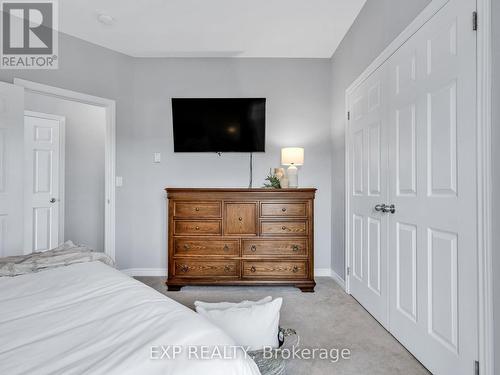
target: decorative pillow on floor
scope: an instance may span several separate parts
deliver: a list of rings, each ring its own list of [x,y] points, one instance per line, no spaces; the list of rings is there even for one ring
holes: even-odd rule
[[[252,301],[246,300],[238,303],[226,302],[211,303],[199,301],[195,301],[194,304],[196,309],[198,313],[198,306],[206,310],[223,310],[234,307],[240,308],[244,308],[249,307],[255,305],[259,305],[267,303],[272,301],[272,297],[269,296],[257,301]]]
[[[237,344],[245,347],[249,347],[250,351],[260,350],[266,347],[278,348],[278,340],[280,309],[282,305],[282,298],[278,298],[270,302],[261,304],[255,304],[248,307],[233,307],[223,310],[208,310],[202,307],[197,307],[197,312],[205,317],[224,331],[235,340]]]

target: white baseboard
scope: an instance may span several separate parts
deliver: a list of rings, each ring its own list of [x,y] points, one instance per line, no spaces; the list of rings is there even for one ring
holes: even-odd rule
[[[123,269],[120,271],[130,276],[139,276],[162,277],[167,277],[167,269],[163,268],[129,268],[127,269]],[[335,282],[345,290],[345,281],[335,272],[329,268],[317,268],[313,271],[316,277],[328,277],[332,278]]]
[[[127,269],[123,269],[120,271],[130,276],[150,276],[161,277],[165,277],[167,276],[167,272],[166,268],[131,268]]]
[[[344,291],[345,291],[345,280],[340,277],[335,271],[331,270],[331,278],[340,286],[341,286]]]

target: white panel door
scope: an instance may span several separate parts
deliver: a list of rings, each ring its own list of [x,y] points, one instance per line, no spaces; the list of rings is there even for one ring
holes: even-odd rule
[[[60,229],[60,211],[62,203],[61,198],[61,178],[60,174],[61,150],[61,121],[53,116],[27,112],[25,119],[25,169],[26,173],[25,184],[26,209],[25,214],[25,252],[45,251],[53,248],[63,241],[63,233]]]
[[[472,375],[477,354],[477,303],[476,186],[475,157],[476,153],[475,90],[475,36],[471,26],[471,16],[476,4],[471,0],[451,0],[401,48],[389,59],[389,126],[390,130],[389,153],[390,186],[389,199],[397,208],[389,220],[390,330],[433,374]]]
[[[349,146],[350,162],[349,200],[350,212],[348,227],[348,244],[350,248],[349,271],[350,275],[349,282],[350,293],[383,325],[387,328],[388,318],[387,258],[387,216],[375,210],[375,206],[387,202],[387,128],[384,117],[386,110],[382,99],[387,89],[385,67],[382,67],[360,86],[349,98],[350,118],[348,131],[351,142]]]
[[[2,82],[0,82],[0,256],[18,255],[23,253],[23,199],[23,167],[24,159],[23,146],[24,138],[23,134],[24,94],[23,88]]]

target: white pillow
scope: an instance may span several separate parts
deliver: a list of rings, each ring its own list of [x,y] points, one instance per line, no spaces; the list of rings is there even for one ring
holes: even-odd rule
[[[223,310],[234,307],[240,308],[244,308],[256,305],[264,304],[270,302],[272,299],[271,295],[257,301],[251,301],[247,300],[237,303],[227,302],[211,303],[199,301],[195,301],[194,304],[196,309],[198,313],[198,307],[201,307],[206,310]]]
[[[197,307],[197,312],[227,333],[239,345],[245,347],[249,347],[249,350],[260,350],[264,347],[269,347],[278,348],[278,337],[280,310],[282,303],[282,298],[278,298],[270,302],[262,304],[255,304],[249,307],[233,307],[223,310],[208,310],[201,307]]]

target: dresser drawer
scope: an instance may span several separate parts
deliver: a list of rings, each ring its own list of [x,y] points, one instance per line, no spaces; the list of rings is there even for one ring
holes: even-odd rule
[[[233,260],[205,260],[207,259],[194,260],[186,258],[174,259],[174,270],[175,276],[180,278],[184,277],[188,278],[193,277],[215,277],[213,276],[222,277],[239,277],[239,261]]]
[[[225,204],[224,231],[224,235],[257,235],[257,203],[239,203],[231,202]]]
[[[307,241],[304,239],[276,240],[242,240],[243,257],[261,256],[265,257],[268,256],[277,257],[284,256],[282,257],[307,256]]]
[[[174,217],[181,218],[221,218],[221,202],[189,202],[175,201],[174,204]]]
[[[304,202],[285,202],[281,203],[277,202],[270,203],[263,202],[261,205],[261,217],[270,217],[274,216],[281,217],[303,217],[307,216],[307,204]]]
[[[307,236],[307,221],[303,220],[303,221],[298,220],[296,221],[261,221],[261,235],[273,235],[296,236]]]
[[[234,240],[227,240],[227,241],[216,239],[207,239],[202,240],[192,239],[176,238],[174,241],[174,255],[179,256],[212,256],[210,255],[219,256],[239,256],[239,242]]]
[[[251,261],[247,260],[243,262],[243,278],[307,278],[307,261]]]
[[[179,221],[175,220],[174,223],[174,235],[221,235],[221,221],[185,221],[187,220]]]

